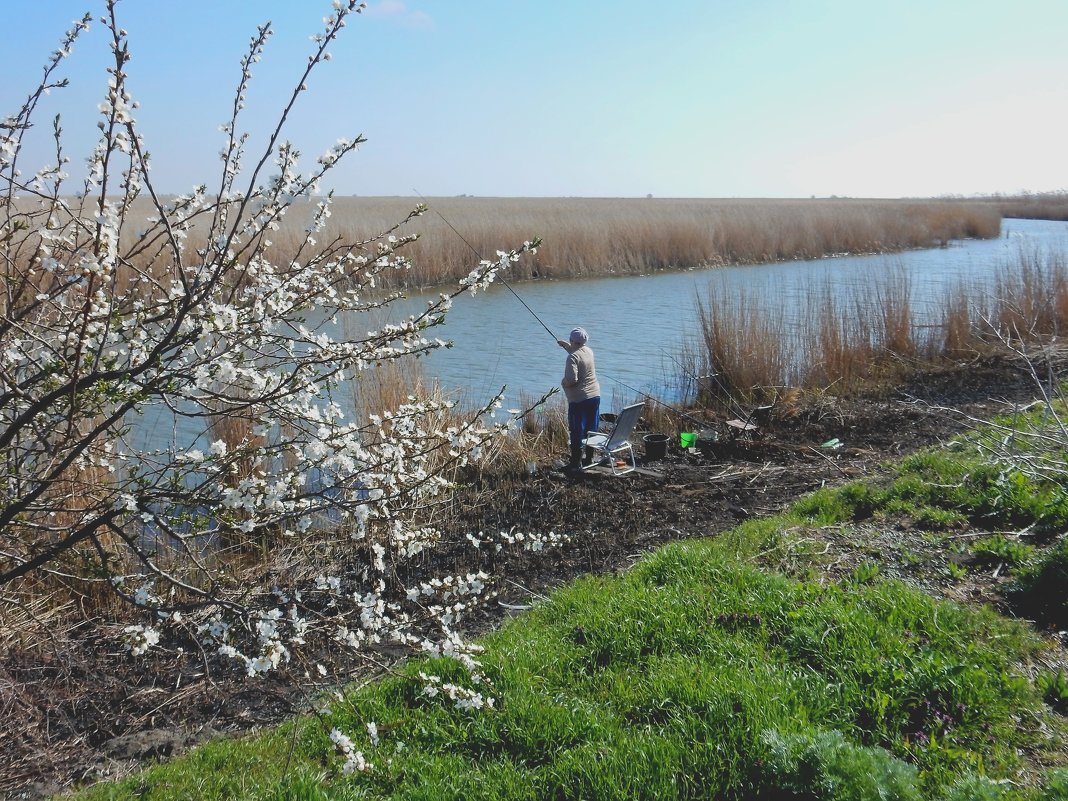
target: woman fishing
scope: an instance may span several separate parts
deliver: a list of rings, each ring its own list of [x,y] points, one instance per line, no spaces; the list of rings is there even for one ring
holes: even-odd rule
[[[570,442],[570,460],[567,471],[574,473],[582,470],[583,441],[589,433],[597,431],[599,424],[600,389],[596,374],[593,350],[588,346],[588,334],[583,328],[577,327],[570,332],[569,341],[556,340],[568,353],[561,385],[568,400],[568,419]]]

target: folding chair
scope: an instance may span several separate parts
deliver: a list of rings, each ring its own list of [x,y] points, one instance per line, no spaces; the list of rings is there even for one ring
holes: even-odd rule
[[[587,470],[606,461],[614,476],[624,475],[636,469],[635,455],[629,439],[637,423],[645,404],[642,402],[625,407],[618,415],[614,427],[610,433],[592,432],[585,437],[582,445],[595,451],[593,462],[582,469]],[[629,454],[629,464],[617,465],[617,458]]]
[[[732,438],[749,435],[768,423],[774,404],[756,407],[743,419],[733,419],[726,421],[726,425]]]

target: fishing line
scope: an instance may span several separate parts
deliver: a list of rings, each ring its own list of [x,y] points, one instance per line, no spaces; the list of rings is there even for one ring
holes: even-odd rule
[[[604,376],[610,380],[635,393],[640,396],[649,400],[680,416],[703,427],[708,426],[708,421],[704,421],[690,415],[669,404],[666,403],[656,397],[637,389],[621,381],[610,376]]]
[[[496,277],[515,297],[524,307],[541,325],[554,340],[559,341],[557,337],[523,299],[511,286],[509,282],[498,272]],[[479,252],[437,209],[433,209],[434,213],[468,246],[475,255],[479,258],[480,262],[485,260]],[[426,199],[418,190],[413,188],[416,193],[422,200],[426,201]],[[427,203],[428,209],[431,206]]]
[[[733,407],[733,412],[738,416],[743,418],[747,416],[744,406],[736,401],[728,388],[720,381],[718,373],[714,372],[701,376],[699,376],[689,370],[674,356],[661,348],[661,354],[667,356],[685,373],[693,380],[699,388],[701,380],[712,379],[724,394],[728,402],[729,407]]]
[[[603,376],[642,397],[647,399],[682,417],[703,427],[707,422],[694,417],[659,399],[610,376]],[[497,277],[530,314],[534,317],[554,340],[559,342],[560,340],[512,287],[509,282],[498,273]],[[479,252],[460,232],[457,228],[436,209],[432,210],[440,218],[482,262],[483,258]],[[721,384],[715,374],[711,375],[721,387],[726,393],[726,388]],[[417,189],[412,189],[423,201],[427,200]],[[728,400],[733,404],[733,400],[728,392]],[[427,207],[430,208],[430,204],[426,203]]]

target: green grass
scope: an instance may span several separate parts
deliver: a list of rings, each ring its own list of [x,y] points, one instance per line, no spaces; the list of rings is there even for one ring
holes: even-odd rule
[[[990,529],[1027,529],[1036,534],[1058,533],[1068,528],[1068,475],[1061,483],[1030,477],[1010,467],[991,463],[973,448],[958,444],[953,447],[922,452],[906,458],[892,468],[892,479],[884,485],[858,481],[836,488],[826,488],[801,499],[793,510],[814,525],[832,525],[864,521],[876,515],[906,516],[925,529],[934,530],[954,527],[965,523]],[[1027,553],[1020,551],[1011,555],[1015,562],[1027,561]]]
[[[79,797],[98,799],[196,799],[200,801],[228,801],[232,799],[271,798],[264,793],[283,786],[286,750],[293,723],[254,736],[232,739],[221,739],[210,742],[177,759],[154,766],[144,773],[119,784],[100,784],[90,788]],[[296,776],[289,781],[300,781]]]
[[[214,743],[120,783],[88,788],[80,799],[435,799],[1007,799],[1068,798],[1068,775],[1048,767],[1065,764],[1067,682],[1061,672],[1039,672],[1033,684],[1026,675],[1044,644],[1029,626],[991,611],[942,602],[885,575],[880,561],[862,561],[838,583],[820,572],[818,529],[899,516],[956,526],[968,522],[1054,531],[1066,518],[1064,488],[984,464],[971,447],[963,445],[906,458],[883,483],[854,483],[813,493],[779,517],[752,520],[712,540],[672,544],[646,557],[622,577],[581,579],[486,639],[483,661],[492,685],[475,688],[496,699],[492,710],[459,710],[444,695],[428,696],[423,672],[463,685],[467,680],[455,662],[418,660],[339,703],[325,723],[305,719],[256,737]],[[1064,598],[1068,545],[1037,558],[1004,535],[991,535],[977,549],[1019,563],[1018,591],[1023,597]],[[366,773],[346,774],[327,734],[332,726],[346,732],[374,767]],[[373,720],[381,737],[376,745],[366,730]],[[770,568],[787,564],[805,568],[785,574]]]
[[[349,730],[361,730],[367,720],[385,721],[404,752],[372,773],[348,781],[370,793],[409,798],[645,798],[748,797],[781,789],[781,768],[774,767],[773,746],[784,737],[813,739],[833,731],[856,763],[878,760],[909,776],[913,793],[936,791],[976,768],[1010,776],[1018,764],[1014,748],[1024,743],[1015,721],[1020,710],[1040,710],[1037,691],[1013,669],[1036,646],[1022,626],[934,601],[894,582],[833,586],[794,581],[728,560],[714,543],[668,546],[619,580],[586,579],[555,595],[551,601],[491,638],[487,664],[501,702],[493,713],[472,715],[420,697],[414,665],[406,678],[387,680],[362,696],[333,722]],[[309,729],[306,746],[327,748],[322,734]]]
[[[1039,745],[1017,725],[1019,714],[1042,715],[1041,693],[1019,674],[1016,666],[1039,646],[1024,627],[993,615],[946,604],[896,583],[876,579],[833,586],[795,580],[739,564],[715,541],[667,546],[618,579],[583,579],[488,639],[485,660],[498,704],[492,711],[469,712],[422,693],[421,670],[463,680],[452,663],[411,663],[397,676],[368,688],[337,709],[327,724],[351,733],[375,768],[368,773],[344,777],[323,726],[300,722],[291,777],[280,777],[288,742],[286,729],[260,739],[215,743],[116,787],[93,787],[83,798],[336,798],[389,797],[437,799],[771,798],[786,788],[800,798],[851,776],[875,777],[902,798],[932,797],[975,772],[1012,777],[1019,766],[1017,748]],[[385,733],[376,747],[363,732],[369,720]]]

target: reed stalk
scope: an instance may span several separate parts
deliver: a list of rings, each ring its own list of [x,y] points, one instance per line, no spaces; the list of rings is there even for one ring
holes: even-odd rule
[[[1063,253],[1021,253],[1014,264],[1004,266],[989,290],[960,285],[944,299],[940,318],[920,326],[911,302],[911,288],[903,272],[893,273],[847,299],[829,285],[811,292],[806,313],[796,325],[786,328],[781,311],[756,306],[743,294],[737,297],[709,296],[696,298],[702,349],[683,358],[699,364],[697,371],[718,376],[712,389],[693,393],[696,403],[730,411],[731,401],[759,402],[782,391],[784,385],[800,391],[833,389],[836,394],[897,384],[914,372],[938,368],[941,364],[995,348],[999,341],[1028,344],[1053,342],[1068,326],[1068,264]]]
[[[492,259],[503,244],[541,236],[545,240],[535,257],[515,266],[509,279],[576,278],[615,274],[641,275],[657,271],[821,258],[829,255],[886,253],[941,245],[953,239],[998,237],[1001,228],[998,208],[992,203],[936,200],[874,200],[495,198],[429,198],[429,211],[404,229],[421,237],[404,249],[414,266],[382,277],[382,287],[427,287],[447,284],[467,275],[480,257]],[[422,200],[415,198],[336,197],[328,227],[317,238],[321,248],[337,239],[360,242],[392,227]],[[299,253],[314,206],[297,203],[271,235],[270,258],[285,264]],[[143,246],[128,259],[141,270],[163,270],[166,260],[156,248]],[[195,221],[189,235],[188,254],[204,244]],[[128,227],[131,244],[136,225]],[[300,258],[307,260],[312,254],[305,249]]]

